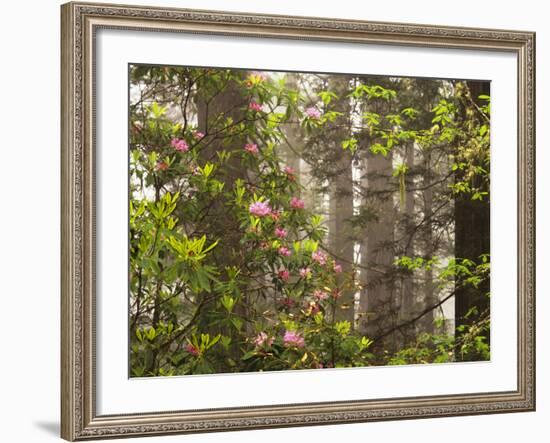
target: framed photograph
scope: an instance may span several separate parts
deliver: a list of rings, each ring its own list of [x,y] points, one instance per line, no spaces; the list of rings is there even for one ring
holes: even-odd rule
[[[527,411],[535,409],[535,34],[527,32],[82,3],[63,4],[62,13],[62,438],[73,440]]]

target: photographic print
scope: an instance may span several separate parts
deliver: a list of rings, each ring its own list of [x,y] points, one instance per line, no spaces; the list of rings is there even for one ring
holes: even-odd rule
[[[464,362],[490,360],[490,85],[488,81],[272,71],[133,64],[129,66],[129,352],[131,377],[140,377]]]
[[[119,437],[148,436],[534,411],[535,403],[535,33],[522,31],[168,8],[71,2],[61,7],[61,436],[70,441]]]

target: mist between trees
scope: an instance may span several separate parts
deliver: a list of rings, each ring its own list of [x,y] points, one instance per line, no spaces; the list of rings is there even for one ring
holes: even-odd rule
[[[152,376],[471,361],[490,359],[489,234],[490,95],[488,82],[305,73],[295,73],[136,65],[130,67],[130,224],[130,313],[130,376]]]

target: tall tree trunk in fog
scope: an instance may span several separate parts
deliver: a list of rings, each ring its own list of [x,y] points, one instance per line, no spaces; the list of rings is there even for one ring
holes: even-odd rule
[[[360,309],[362,316],[361,326],[364,332],[368,337],[375,338],[395,325],[397,313],[395,307],[393,279],[391,275],[394,259],[393,245],[394,237],[394,223],[395,219],[393,197],[393,192],[387,190],[392,176],[392,156],[391,152],[386,156],[368,151],[366,162],[367,184],[371,203],[370,208],[374,213],[374,218],[368,222],[364,234],[366,241],[366,251],[362,256],[362,281],[365,288],[361,294]],[[392,351],[395,347],[395,338],[392,334],[376,345]]]
[[[455,201],[455,257],[463,259],[469,259],[479,263],[479,256],[490,251],[490,208],[488,200],[472,200],[468,194],[456,194]],[[466,318],[469,311],[475,307],[479,313],[489,309],[489,298],[485,295],[489,290],[489,280],[476,289],[471,286],[457,286],[455,294],[455,325],[457,339],[461,336],[461,327],[471,325],[476,319],[476,314]],[[490,93],[490,82],[466,82],[469,88],[472,99],[479,105],[478,95]]]
[[[423,212],[425,228],[423,234],[423,253],[424,259],[429,260],[432,258],[435,252],[434,248],[433,229],[433,177],[431,159],[431,153],[429,149],[424,152],[423,197],[424,212]],[[426,268],[423,272],[423,288],[422,301],[419,308],[423,311],[435,305],[436,301],[435,288],[433,278],[433,272],[431,268]],[[435,314],[434,310],[429,310],[420,320],[420,327],[422,332],[434,333],[434,323]]]
[[[296,122],[292,122],[285,127],[285,136],[289,144],[282,144],[282,150],[286,165],[293,169],[297,179],[300,180],[302,176],[301,157],[302,144],[303,140],[302,141],[303,134],[300,125]],[[295,73],[288,73],[286,76],[286,85],[293,90],[298,90],[298,81],[299,75]],[[301,193],[299,189],[297,193]]]
[[[415,193],[413,189],[415,185],[411,172],[414,168],[414,146],[413,142],[408,142],[405,148],[405,163],[407,167],[407,173],[405,177],[405,183],[406,187],[405,194],[405,201],[402,209],[404,213],[404,228],[406,243],[403,253],[409,257],[413,256],[415,252],[414,248],[415,244],[414,240],[416,236],[413,227],[415,223]],[[400,308],[400,322],[404,324],[416,315],[415,304],[415,299],[416,295],[415,290],[414,272],[411,272],[402,278]],[[403,328],[404,342],[413,339],[415,335],[415,325],[411,324],[408,328]]]
[[[342,267],[344,273],[350,272],[353,266],[354,246],[350,221],[353,215],[353,193],[352,156],[350,151],[342,149],[342,141],[350,137],[350,113],[351,109],[350,100],[347,96],[349,89],[349,79],[345,77],[331,77],[328,82],[328,89],[339,96],[333,104],[333,110],[343,114],[334,121],[334,130],[330,132],[327,142],[331,145],[333,162],[332,169],[332,176],[329,180],[329,232],[328,245],[331,253],[335,255],[337,261]],[[336,319],[349,321],[354,326],[354,288],[347,288],[342,292],[341,303],[342,308],[336,311]]]
[[[406,219],[410,221],[407,229],[409,233],[408,240],[414,240],[414,244],[408,243],[403,251],[405,255],[411,257],[419,255],[426,259],[432,258],[438,251],[434,236],[434,218],[433,213],[434,197],[438,192],[436,183],[442,178],[434,165],[433,154],[428,148],[418,149],[417,166],[414,166],[415,145],[411,142],[406,150],[406,163],[410,174],[415,169],[416,184],[410,177],[406,184],[411,188],[420,188],[416,191],[417,205],[413,208],[415,192],[407,192],[406,209]],[[438,297],[438,292],[433,280],[434,274],[430,268],[422,271],[416,270],[409,278],[405,278],[404,287],[404,298],[401,305],[402,321],[413,318],[435,305]],[[432,110],[440,96],[439,85],[427,79],[407,79],[407,87],[399,94],[404,104],[413,102],[419,113],[413,120],[407,121],[407,128],[411,130],[420,130],[431,126],[433,115]],[[423,332],[430,333],[434,331],[433,323],[435,312],[430,310],[416,322],[403,331],[405,342],[412,342],[418,333]],[[419,216],[414,219],[415,209]],[[436,217],[442,217],[441,211]],[[438,238],[438,243],[443,241]],[[417,278],[415,282],[413,276]]]

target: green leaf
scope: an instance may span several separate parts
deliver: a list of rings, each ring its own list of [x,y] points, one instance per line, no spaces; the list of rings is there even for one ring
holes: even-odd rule
[[[256,356],[257,356],[257,352],[254,350],[253,350],[245,353],[241,358],[241,360],[245,361],[250,359]]]
[[[338,97],[334,92],[328,91],[320,91],[317,95],[319,96],[325,105],[329,105],[332,100],[333,99],[337,99]]]
[[[342,142],[342,146],[343,150],[345,150],[349,149],[352,153],[353,155],[357,149],[358,142],[357,139],[353,138],[349,138],[351,139],[343,140]]]
[[[221,299],[221,303],[228,312],[231,312],[235,304],[235,300],[230,296],[227,294],[225,294]]]
[[[241,330],[243,324],[243,320],[237,317],[232,317],[231,320],[230,320],[234,327],[239,331]]]

